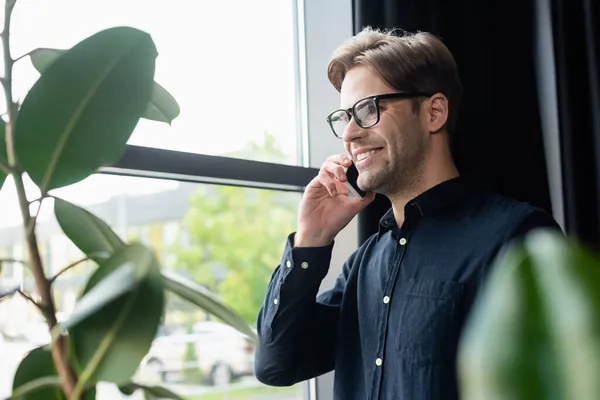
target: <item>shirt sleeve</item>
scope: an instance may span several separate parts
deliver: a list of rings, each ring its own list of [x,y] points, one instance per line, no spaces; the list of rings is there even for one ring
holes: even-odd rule
[[[498,261],[503,255],[508,247],[515,242],[521,241],[530,233],[536,230],[541,229],[548,230],[564,234],[560,226],[556,221],[551,214],[541,209],[537,208],[523,216],[517,224],[510,231],[499,245],[498,250],[484,267],[480,270],[478,284],[473,290],[474,293],[473,298],[474,298],[482,285],[486,280],[490,272],[491,268],[495,266]],[[469,310],[471,305],[469,302]]]
[[[534,230],[541,229],[551,230],[557,232],[564,233],[561,228],[552,215],[542,210],[537,210],[537,209],[525,217],[517,227],[509,239],[511,241],[522,239]]]
[[[271,278],[264,301],[259,312],[257,325],[259,341],[255,355],[255,372],[258,380],[265,384],[275,386],[288,386],[320,375],[333,370],[340,305],[353,256],[347,261],[333,288],[323,295],[317,297],[321,282],[328,272],[333,248],[333,244],[322,247],[293,247],[294,232],[288,237],[281,261]]]

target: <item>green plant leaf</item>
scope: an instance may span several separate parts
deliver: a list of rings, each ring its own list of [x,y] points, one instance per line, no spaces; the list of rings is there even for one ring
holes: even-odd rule
[[[96,257],[98,262],[102,262],[105,256],[98,258],[97,254],[111,254],[126,245],[110,228],[106,223],[86,210],[59,198],[55,198],[55,213],[58,221],[63,231],[78,248],[91,258]],[[255,339],[255,333],[237,313],[225,305],[212,293],[207,289],[180,275],[172,272],[164,272],[165,286],[170,290],[187,300],[221,319],[226,323]]]
[[[596,253],[555,231],[537,230],[528,235],[522,243],[513,243],[498,260],[471,313],[459,349],[459,372],[462,398],[466,400],[503,398],[516,400],[536,398],[554,400],[600,398],[600,382],[597,377],[600,366],[600,260]]]
[[[212,292],[179,274],[169,271],[163,271],[163,275],[165,287],[186,300],[208,312],[239,331],[247,335],[256,342],[257,338],[255,333],[247,323],[233,310],[229,307],[223,304]]]
[[[61,325],[61,328],[67,330],[77,325],[99,311],[103,308],[123,295],[130,292],[132,288],[138,285],[140,280],[144,277],[140,273],[145,273],[145,271],[137,271],[133,260],[113,270],[100,281],[83,296],[78,303],[67,321]]]
[[[118,386],[119,391],[124,394],[128,396],[132,396],[136,389],[136,388],[133,383],[129,382],[129,383],[122,384]]]
[[[83,180],[102,166],[114,164],[124,152],[128,139],[146,108],[151,95],[157,51],[151,37],[146,33],[130,27],[116,27],[101,31],[82,41],[62,55],[41,75],[27,95],[19,111],[15,127],[15,147],[19,162],[42,193]]]
[[[561,235],[552,232],[538,231],[528,236],[524,246],[532,264],[539,288],[541,302],[548,326],[549,341],[555,351],[554,355],[560,366],[560,374],[557,378],[563,385],[563,398],[570,399],[600,398],[600,381],[597,376],[600,369],[600,289],[600,259],[588,249]]]
[[[459,345],[459,361],[461,397],[466,400],[502,398],[518,400],[533,399],[552,399],[553,394],[559,392],[555,381],[545,379],[556,374],[556,368],[550,355],[551,351],[537,285],[530,260],[521,244],[515,244],[506,250],[493,267],[489,277],[474,305]]]
[[[142,117],[146,119],[171,124],[173,120],[179,116],[180,112],[180,107],[175,99],[166,89],[156,82],[154,82],[151,98]],[[51,64],[67,51],[62,49],[43,48],[39,48],[30,52],[29,55],[32,63],[38,72],[42,73],[49,68]]]
[[[155,386],[150,386],[132,382],[118,387],[122,393],[129,395],[133,394],[133,392],[139,389],[143,390],[147,398],[164,399],[185,400],[182,397],[171,391],[163,387]]]
[[[154,84],[150,101],[142,117],[143,118],[160,122],[164,122],[170,125],[174,119],[178,117],[180,113],[180,108],[174,97],[162,86],[155,81]]]
[[[42,74],[63,54],[69,50],[66,49],[40,48],[38,48],[28,53],[33,66],[40,74]]]
[[[164,284],[158,263],[152,251],[143,245],[136,243],[118,249],[111,258],[102,263],[90,279],[70,318],[60,327],[68,330],[72,341],[73,355],[80,373],[80,379],[83,383],[104,381],[123,384],[129,381],[137,369],[140,362],[147,353],[156,334],[164,309]]]
[[[101,262],[111,256],[117,249],[122,248],[125,244],[113,230],[103,221],[85,209],[59,198],[54,198],[54,211],[58,222],[66,236],[87,256],[97,262]]]
[[[44,376],[46,377],[37,378],[22,385],[14,390],[9,400],[18,400],[32,398],[39,400],[47,399],[49,400],[66,399],[60,388],[60,380],[58,376]]]
[[[38,347],[29,352],[21,362],[18,367],[13,380],[13,398],[20,400],[67,400],[62,392],[56,370],[53,361],[51,353],[46,349],[42,347]]]
[[[100,263],[104,260],[104,255],[99,258],[95,255],[102,254],[111,255],[117,250],[125,246],[124,242],[100,219],[84,209],[59,198],[55,198],[55,213],[60,226],[69,239],[82,251],[91,258],[96,257],[96,261]],[[215,295],[205,288],[178,274],[166,271],[163,275],[165,282],[166,288],[172,291],[187,300],[219,318],[228,324],[256,340],[256,334],[236,312],[222,303]],[[120,287],[117,283],[115,290]]]

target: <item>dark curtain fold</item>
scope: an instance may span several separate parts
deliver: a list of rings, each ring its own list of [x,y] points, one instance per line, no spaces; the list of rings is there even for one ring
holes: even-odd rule
[[[453,154],[461,173],[489,189],[552,211],[540,107],[539,64],[536,55],[540,40],[551,40],[554,48],[554,59],[543,60],[556,66],[557,102],[558,109],[552,111],[558,118],[562,160],[550,159],[551,163],[562,162],[563,194],[567,232],[589,242],[598,242],[598,201],[600,145],[598,135],[600,113],[598,109],[598,5],[592,0],[513,0],[492,3],[470,0],[443,1],[439,0],[353,0],[355,34],[366,26],[429,31],[441,37],[454,54],[465,89],[457,130],[453,138]],[[376,231],[379,218],[390,207],[387,199],[379,199],[359,215],[359,239],[361,243]],[[551,7],[552,37],[540,38],[536,33],[539,7]]]
[[[537,2],[538,12],[547,12],[552,32],[550,37],[554,54],[553,62],[555,73],[554,79],[556,83],[558,127],[560,137],[564,198],[565,225],[568,233],[589,245],[598,247],[600,237],[599,230],[600,222],[599,218],[600,158],[600,113],[599,36],[600,8],[595,0],[541,0]]]

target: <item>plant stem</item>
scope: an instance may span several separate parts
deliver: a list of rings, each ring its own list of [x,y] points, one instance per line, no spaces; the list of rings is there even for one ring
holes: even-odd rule
[[[39,215],[42,205],[44,197],[41,197],[35,213],[32,217],[31,215],[30,218],[26,226],[26,234],[32,233],[35,232],[35,228],[37,219]],[[28,206],[29,206],[34,203],[28,201]]]
[[[25,233],[25,240],[31,268],[40,297],[40,305],[45,311],[46,320],[51,331],[57,325],[56,312],[50,283],[45,274],[34,229],[26,229],[31,223],[32,216],[30,214],[29,205],[21,172],[15,171],[11,173],[14,179],[23,221]],[[17,162],[14,145],[13,127],[17,116],[17,104],[13,101],[12,86],[12,77],[13,61],[10,51],[10,27],[12,11],[17,0],[6,0],[4,26],[0,36],[3,46],[3,54],[5,74],[1,82],[3,86],[7,109],[8,119],[6,126],[6,138],[8,162],[11,167],[15,166]],[[68,399],[77,400],[72,395],[77,382],[77,378],[68,361],[64,337],[60,335],[52,347],[52,354],[56,369],[64,392]]]
[[[0,162],[0,171],[7,175],[11,174],[12,171],[11,170],[9,166],[2,162]]]
[[[90,260],[90,257],[86,257],[75,261],[68,265],[51,278],[50,279],[50,283],[52,283],[60,276],[64,273],[68,271],[72,268],[86,261]]]
[[[24,298],[27,300],[39,310],[42,314],[44,316],[46,315],[47,311],[43,309],[41,305],[39,304],[32,298],[27,294],[21,290],[20,289],[16,291]]]

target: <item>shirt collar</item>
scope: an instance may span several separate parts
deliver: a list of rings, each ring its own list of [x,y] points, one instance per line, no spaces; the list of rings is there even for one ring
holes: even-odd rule
[[[462,177],[456,177],[441,183],[431,188],[409,201],[406,205],[404,210],[405,214],[405,223],[411,225],[424,216],[429,215],[440,209],[457,201],[466,196],[470,187]],[[381,219],[379,225],[377,240],[387,231],[397,228],[397,224],[391,207]]]

